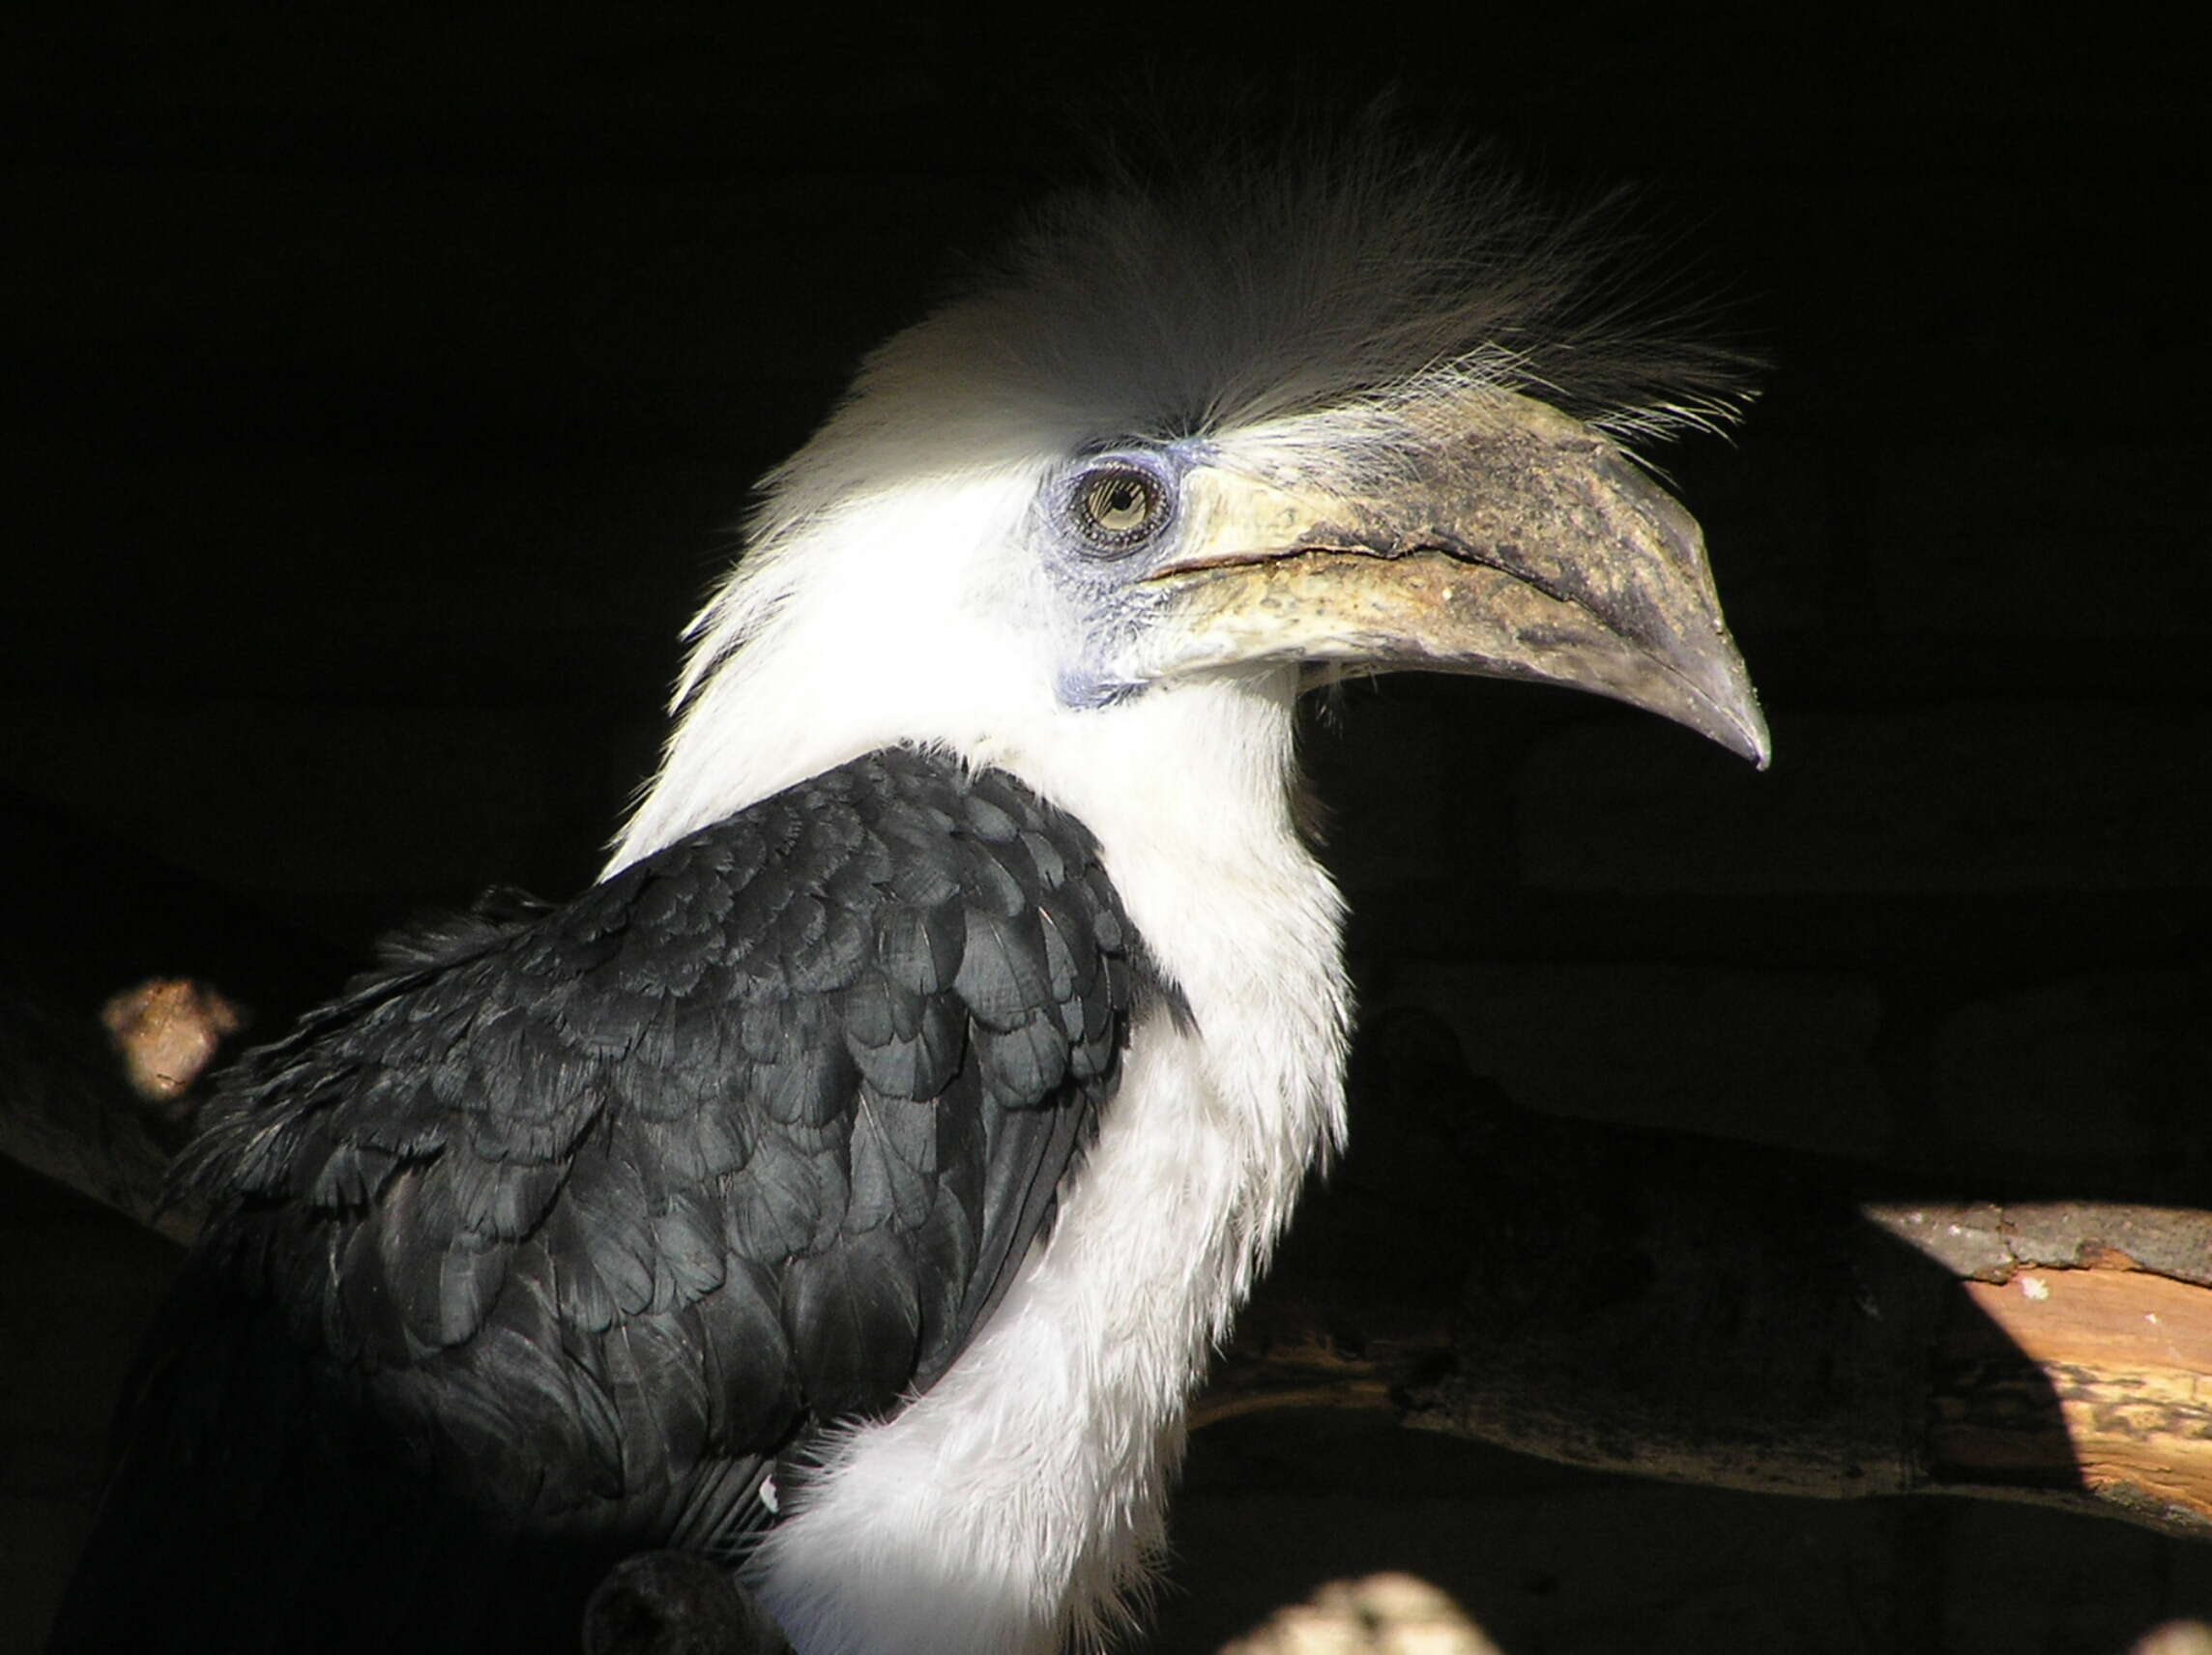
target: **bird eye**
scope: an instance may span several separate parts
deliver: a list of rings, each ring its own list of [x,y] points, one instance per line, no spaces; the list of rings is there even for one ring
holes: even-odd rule
[[[1123,555],[1152,537],[1169,516],[1167,493],[1159,481],[1148,472],[1125,464],[1099,468],[1077,479],[1070,500],[1076,528],[1095,550],[1110,555]]]

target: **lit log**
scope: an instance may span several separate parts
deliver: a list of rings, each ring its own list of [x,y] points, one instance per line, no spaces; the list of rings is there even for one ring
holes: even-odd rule
[[[2018,1498],[2212,1536],[2212,1214],[2195,1210],[2088,1202],[1936,1203],[1870,1192],[1868,1169],[1740,1144],[1537,1117],[1510,1106],[1465,1074],[1447,1031],[1417,1018],[1380,1030],[1343,1187],[1317,1206],[1198,1407],[1197,1423],[1285,1406],[1383,1408],[1403,1422],[1575,1465],[1749,1490],[1833,1497],[1928,1493]]]

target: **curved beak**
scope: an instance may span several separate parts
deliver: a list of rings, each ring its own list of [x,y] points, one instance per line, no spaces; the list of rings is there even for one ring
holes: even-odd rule
[[[1492,393],[1407,422],[1388,444],[1293,442],[1198,466],[1185,479],[1185,529],[1176,554],[1143,581],[1159,604],[1142,653],[1145,675],[1158,677],[1262,662],[1302,662],[1314,683],[1406,669],[1532,680],[1588,690],[1671,717],[1765,768],[1769,737],[1744,665],[1724,623],[1697,522],[1604,435],[1532,399]]]

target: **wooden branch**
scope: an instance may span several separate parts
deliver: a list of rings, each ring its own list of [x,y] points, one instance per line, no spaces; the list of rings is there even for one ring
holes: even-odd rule
[[[1253,1310],[1195,1416],[1200,1423],[1279,1406],[1384,1408],[1403,1422],[1575,1465],[1749,1490],[1826,1496],[1933,1493],[2027,1499],[2212,1539],[2212,1216],[2193,1210],[2076,1202],[1933,1203],[1868,1193],[1862,1170],[1772,1149],[1533,1117],[1465,1075],[1447,1031],[1420,1020],[1380,1030],[1345,1174]]]
[[[1756,1147],[1541,1118],[1518,1109],[1462,1069],[1450,1033],[1423,1018],[1397,1018],[1377,1029],[1364,1050],[1353,1156],[1312,1208],[1193,1415],[1198,1425],[1266,1409],[1348,1406],[1565,1463],[1740,1489],[1839,1497],[1923,1492],[2024,1498],[2212,1538],[2212,1219],[2197,1211],[2081,1203],[1943,1204],[1870,1196],[1856,1169]],[[185,1241],[197,1215],[156,1209],[162,1168],[236,1014],[213,992],[175,982],[145,986],[70,1023],[30,1001],[0,1002],[0,1150]]]
[[[110,839],[21,794],[0,787],[0,856],[25,875],[11,895],[8,927],[0,936],[0,1152],[183,1243],[197,1233],[196,1213],[160,1210],[167,1163],[189,1134],[210,1076],[252,1022],[246,1002],[267,1009],[274,1027],[336,986],[354,963],[327,944],[274,920],[235,894]]]
[[[2212,1290],[2147,1270],[2099,1237],[2161,1224],[2203,1228],[2207,1215],[2076,1204],[1980,1208],[1994,1235],[2072,1221],[2083,1259],[2049,1264],[2017,1259],[1997,1280],[1921,1281],[1907,1268],[1878,1286],[1852,1279],[1850,1317],[1830,1321],[1834,1342],[1785,1350],[1770,1328],[1748,1326],[1693,1349],[1616,1316],[1579,1337],[1555,1324],[1502,1328],[1443,1305],[1427,1325],[1399,1325],[1379,1336],[1357,1331],[1360,1316],[1266,1293],[1192,1413],[1195,1426],[1271,1409],[1323,1407],[1382,1409],[1404,1423],[1579,1466],[1760,1492],[1836,1497],[1928,1493],[2016,1498],[2126,1519],[2177,1534],[2212,1539],[2212,1414],[2203,1376],[2212,1373]],[[1866,1215],[1877,1227],[1906,1231],[1965,1216],[1964,1209],[1872,1207]],[[1877,1353],[1902,1359],[1885,1375],[1869,1372]],[[1801,1358],[1816,1355],[1828,1372],[1815,1379]],[[1662,1374],[1651,1345],[1670,1350]]]
[[[58,1004],[16,984],[0,982],[0,1152],[186,1245],[198,1234],[200,1214],[188,1206],[163,1206],[163,1183],[172,1155],[189,1135],[210,1066],[243,1021],[237,1008],[215,989],[184,979],[155,979],[119,992],[101,1006]]]

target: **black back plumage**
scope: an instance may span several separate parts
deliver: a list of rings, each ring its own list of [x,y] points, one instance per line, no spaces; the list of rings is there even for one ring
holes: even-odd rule
[[[640,1549],[679,1545],[727,1561],[768,1521],[761,1479],[802,1480],[807,1444],[825,1426],[886,1411],[943,1373],[989,1313],[1035,1236],[1110,1091],[1139,978],[1135,944],[1087,833],[1006,776],[899,749],[847,764],[666,848],[563,907],[475,917],[402,942],[388,965],[236,1070],[181,1175],[219,1210],[141,1365],[102,1516],[58,1625],[56,1650],[531,1649],[572,1646],[582,1600],[608,1563]]]

